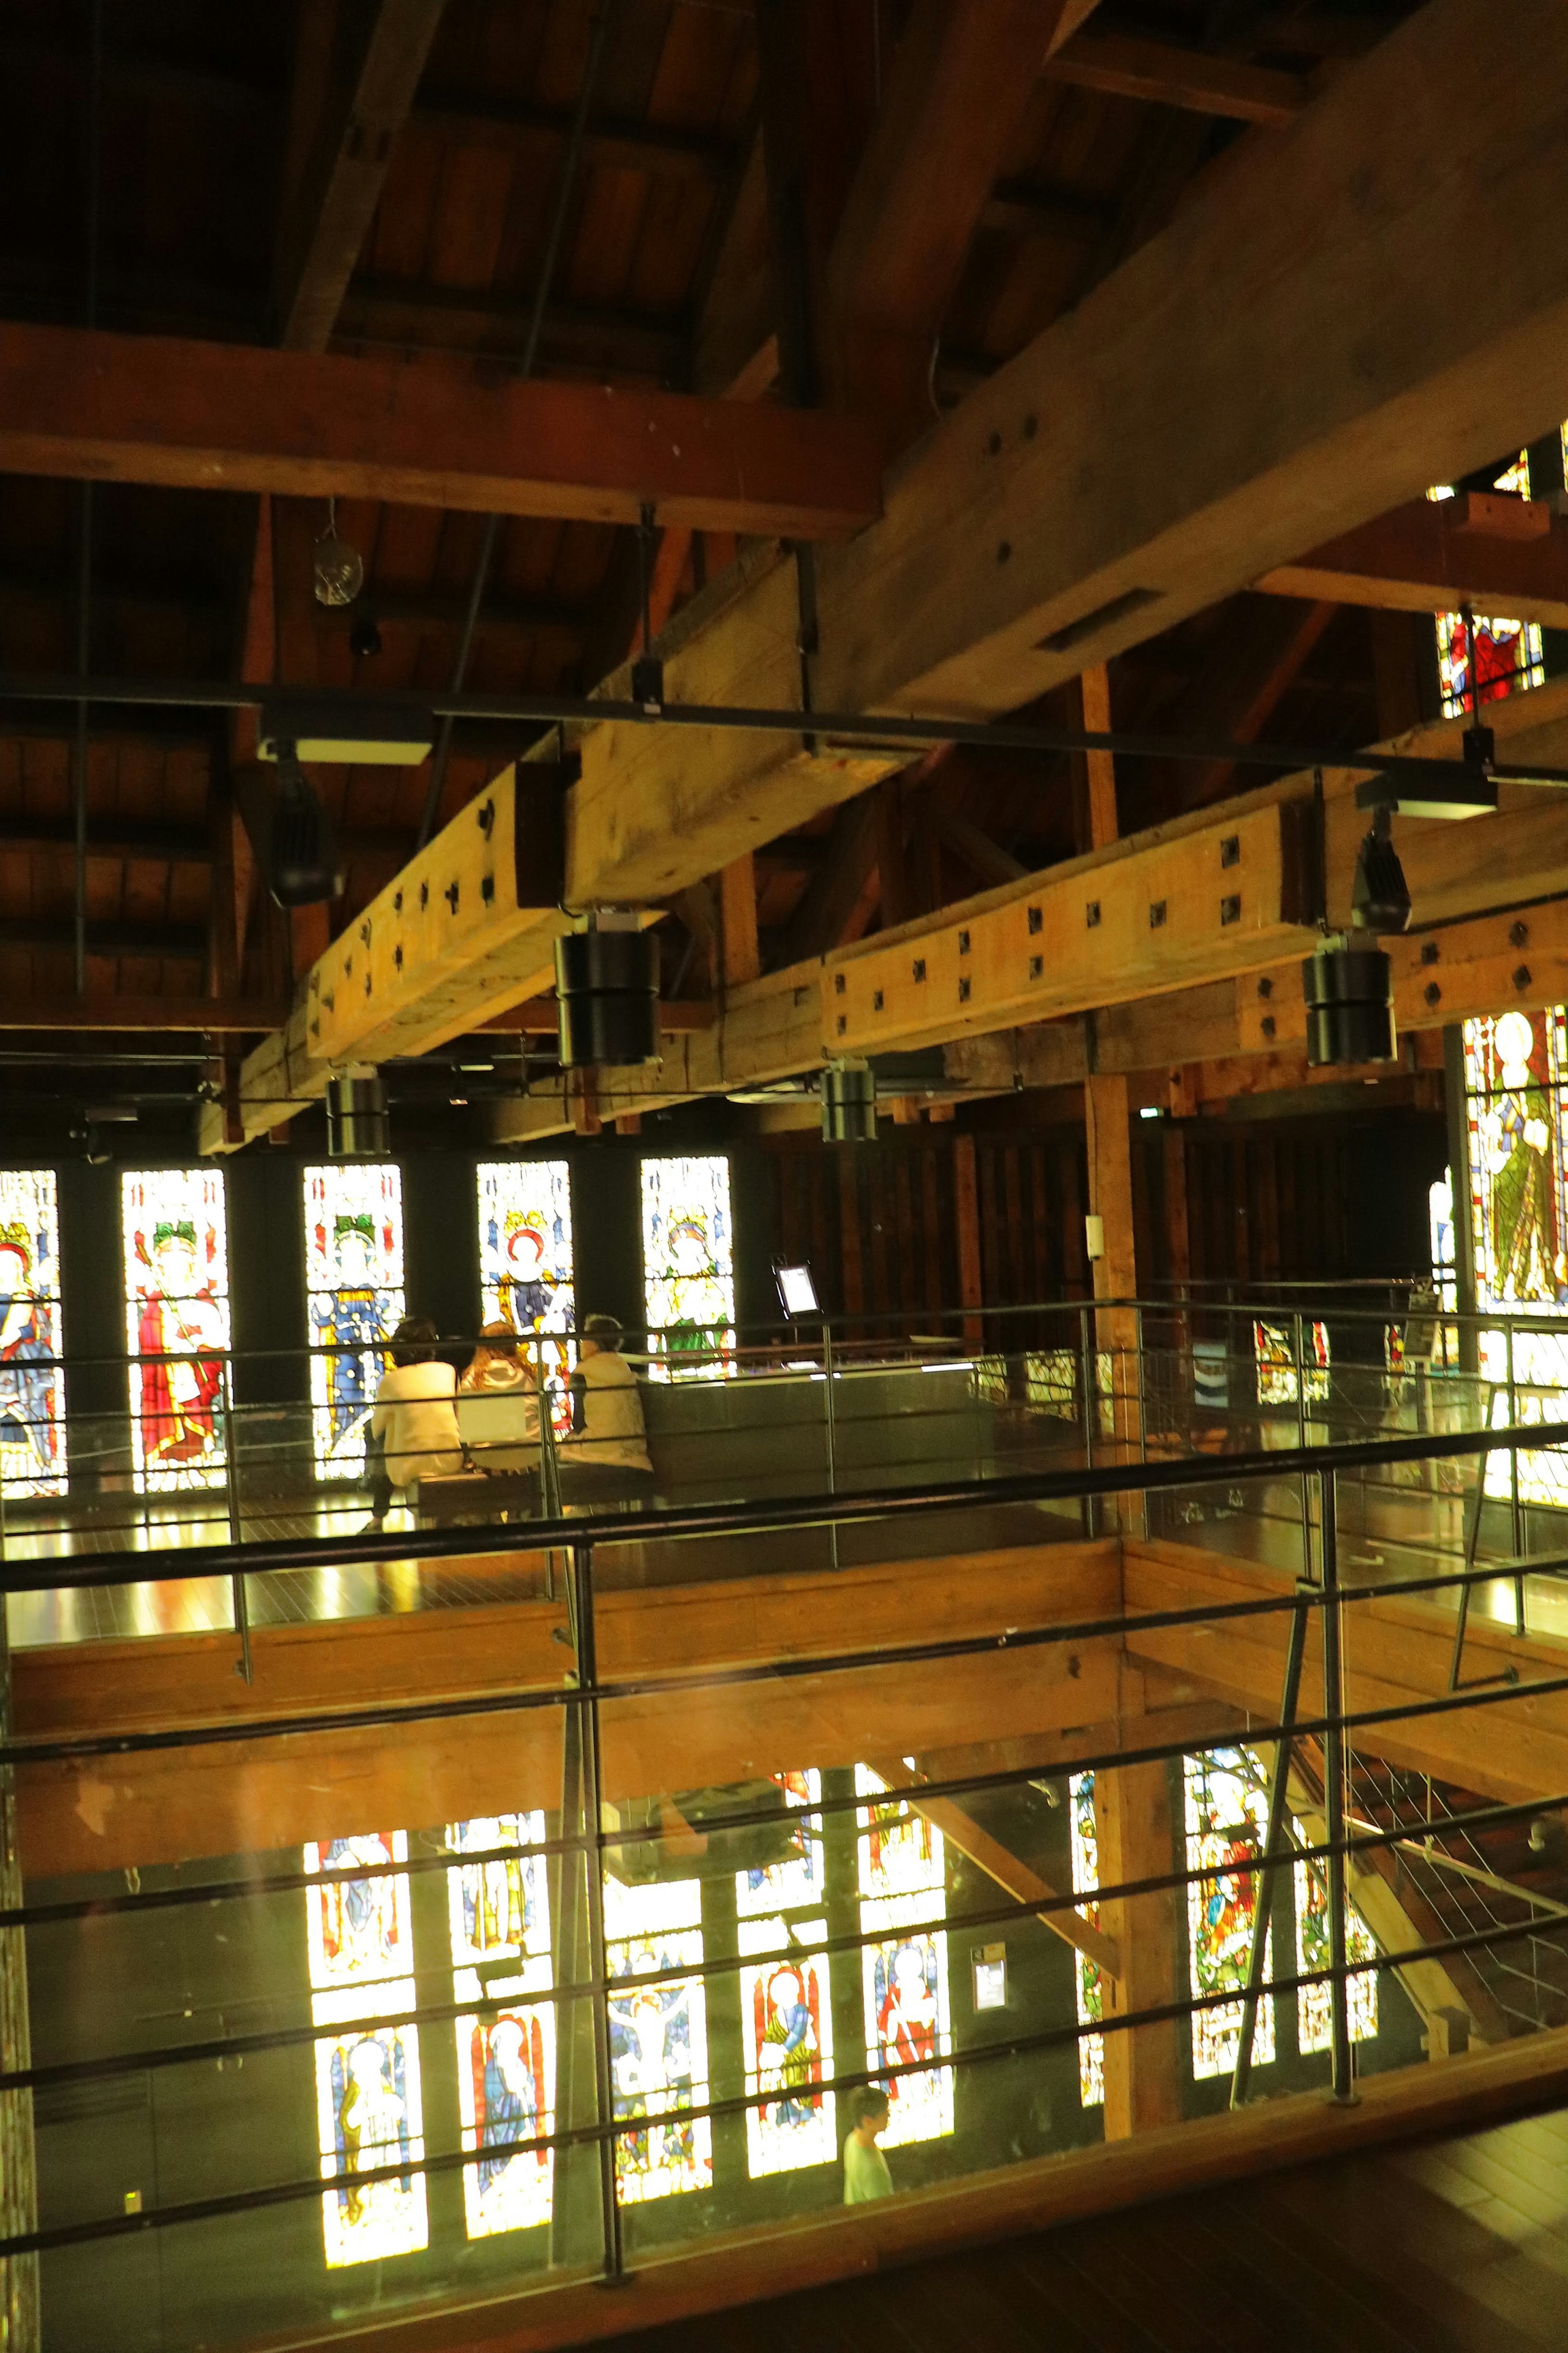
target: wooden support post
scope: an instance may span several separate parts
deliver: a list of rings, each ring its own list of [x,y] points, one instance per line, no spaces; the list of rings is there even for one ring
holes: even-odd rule
[[[747,852],[721,871],[720,887],[723,981],[727,989],[758,978],[761,969],[753,854]]]
[[[1129,1090],[1126,1077],[1093,1073],[1085,1081],[1084,1096],[1089,1187],[1089,1215],[1100,1221],[1102,1249],[1093,1264],[1095,1296],[1100,1301],[1131,1301],[1138,1290],[1132,1197]],[[1141,1379],[1137,1313],[1129,1306],[1101,1307],[1096,1317],[1097,1347],[1102,1360],[1109,1359],[1111,1427],[1116,1461],[1134,1460],[1142,1439]],[[1127,1497],[1121,1516],[1124,1533],[1140,1533],[1142,1509],[1135,1498]]]
[[[983,1282],[975,1146],[973,1135],[960,1134],[954,1142],[955,1217],[958,1248],[961,1304],[964,1310],[963,1335],[966,1343],[981,1344],[984,1328],[978,1311],[983,1303]]]
[[[1108,846],[1119,837],[1114,756],[1107,751],[1089,751],[1084,754],[1087,786],[1088,840],[1081,846],[1094,850]],[[1089,733],[1110,733],[1111,725],[1109,672],[1105,664],[1097,664],[1083,672],[1079,681],[1083,727]]]
[[[1100,1883],[1109,1885],[1169,1873],[1174,1866],[1174,1834],[1166,1764],[1160,1762],[1100,1770],[1094,1780]],[[1107,2142],[1181,2121],[1178,2023],[1172,2020],[1107,2035],[1104,2043],[1105,2135]],[[1100,1903],[1100,1927],[1120,1953],[1121,1973],[1102,1985],[1107,2017],[1169,2004],[1176,1998],[1179,1940],[1176,1893],[1168,1890],[1158,1894]]]
[[[890,928],[907,920],[913,911],[910,903],[906,868],[903,818],[903,781],[900,774],[882,780],[874,789],[876,854],[879,878],[883,929]]]

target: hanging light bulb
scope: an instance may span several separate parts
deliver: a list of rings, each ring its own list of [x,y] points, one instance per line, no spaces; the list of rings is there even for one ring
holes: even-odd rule
[[[328,526],[315,543],[312,566],[314,596],[323,607],[340,608],[352,604],[364,586],[364,562],[354,547],[339,534],[336,525],[335,497],[328,500]]]

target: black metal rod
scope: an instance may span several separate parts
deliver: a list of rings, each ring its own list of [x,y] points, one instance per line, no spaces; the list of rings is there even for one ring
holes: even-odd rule
[[[29,1566],[7,1563],[0,1591],[47,1591],[226,1576],[239,1565],[252,1573],[453,1558],[570,1546],[719,1535],[749,1535],[830,1524],[859,1525],[1009,1504],[1077,1500],[1086,1493],[1156,1493],[1219,1483],[1280,1481],[1294,1468],[1279,1451],[1255,1451],[1237,1454],[1026,1474],[994,1480],[855,1491],[756,1504],[708,1504],[655,1511],[589,1514],[565,1521],[533,1520],[458,1531],[422,1530],[398,1535],[328,1539],[300,1537],[240,1546],[218,1545],[132,1558],[122,1553],[89,1555]],[[1533,1451],[1568,1446],[1568,1421],[1545,1421],[1515,1430],[1349,1441],[1312,1451],[1314,1469],[1335,1471],[1472,1455],[1517,1440]]]
[[[1213,738],[1154,736],[1129,733],[1039,728],[1011,721],[977,722],[951,717],[803,712],[733,704],[663,703],[654,712],[637,702],[557,694],[482,695],[441,692],[418,699],[417,708],[431,716],[528,727],[623,723],[800,734],[804,717],[821,737],[890,746],[953,744],[1047,754],[1103,750],[1122,757],[1230,763],[1283,775],[1322,765],[1346,774],[1402,774],[1427,778],[1465,770],[1463,762],[1383,753],[1373,748],[1240,744]],[[324,699],[319,691],[194,680],[135,680],[0,671],[0,701],[79,702],[141,707],[226,710],[267,706],[285,714],[293,702],[319,711]],[[337,692],[329,698],[333,711],[409,712],[410,696]],[[1493,771],[1502,779],[1568,785],[1568,770],[1534,766]]]
[[[1276,1743],[1270,1782],[1268,1816],[1264,1850],[1257,1883],[1247,1979],[1230,2098],[1233,2110],[1244,2106],[1248,2093],[1259,1995],[1263,1981],[1278,1856],[1283,1839],[1289,1771],[1309,1616],[1307,1604],[1298,1598],[1291,1621],[1279,1715],[1281,1732]]]
[[[575,1599],[579,1678],[585,1694],[577,1702],[584,1827],[588,1835],[585,1868],[590,1960],[595,1986],[593,2025],[596,2116],[602,2125],[613,2126],[615,2109],[604,1892],[604,1814],[602,1796],[599,1704],[595,1694],[596,1658],[592,1549],[579,1545],[571,1554],[571,1573]],[[624,2271],[622,2221],[616,2182],[616,2147],[613,2135],[599,2140],[603,2267],[605,2279],[620,2279]]]
[[[91,0],[85,169],[86,224],[84,322],[89,331],[97,324],[101,202],[101,108],[103,50],[102,0]],[[79,998],[86,996],[88,790],[89,786],[89,702],[85,697],[77,703],[72,757],[73,841],[73,959],[75,992]],[[86,478],[79,485],[79,565],[76,638],[77,670],[84,681],[90,672],[93,483]]]
[[[126,2236],[320,2197],[332,2188],[336,2176],[321,2176],[128,2215],[120,2215],[0,2239],[0,2258]],[[992,2043],[942,2052],[935,2064],[958,2070],[1008,2058],[1028,2057],[1078,2043],[1088,2034],[1110,2034],[1185,2018],[1234,2002],[1234,1993],[1226,1990],[1006,2038]],[[563,2148],[645,2130],[647,2117],[637,2116],[548,2134],[487,2143],[484,2151],[459,2150],[354,2173],[363,2186],[412,2174],[437,2175],[474,2165],[498,2148]],[[1369,1974],[1479,1948],[1526,1940],[1538,1934],[1538,1922],[1500,1929],[1495,1925],[1379,1957],[1354,1973]],[[837,2092],[933,2071],[931,2058],[837,2072],[813,2089]],[[684,2108],[679,2112],[685,2122],[742,2114],[777,2100],[776,2085]],[[1267,1989],[1274,1994],[1300,1990],[1331,1981],[1328,1969],[1274,1978]]]
[[[1339,1575],[1335,1474],[1331,1469],[1320,1473],[1320,1540],[1324,1699],[1326,1820],[1330,1848],[1327,1868],[1327,1891],[1331,1961],[1331,2089],[1335,2101],[1347,2102],[1353,2097],[1352,2054],[1349,2019],[1346,1883],[1344,1852],[1346,1757],[1344,1740],[1342,1605]]]
[[[545,313],[553,287],[572,197],[575,189],[589,114],[602,61],[614,0],[600,0],[567,144],[563,154],[546,248],[536,284],[525,342],[515,373],[520,380],[531,376],[536,362]],[[467,604],[453,672],[453,694],[462,694],[472,645],[504,518],[495,512],[488,515]],[[451,713],[442,715],[416,848],[424,849],[434,831],[447,774],[454,723]]]

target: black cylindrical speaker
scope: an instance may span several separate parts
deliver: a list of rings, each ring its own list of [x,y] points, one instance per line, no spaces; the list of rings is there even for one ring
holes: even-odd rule
[[[1395,1045],[1389,956],[1377,948],[1359,944],[1325,944],[1302,962],[1302,978],[1307,1017],[1308,1061],[1313,1067],[1343,1066],[1394,1060]]]
[[[590,930],[563,935],[555,942],[560,1060],[564,1068],[640,1064],[657,1059],[659,1050],[658,1006],[658,946],[654,932]]]
[[[326,1097],[328,1151],[331,1158],[384,1158],[390,1153],[389,1114],[384,1088],[379,1072],[371,1068],[331,1076],[327,1082]]]
[[[876,1086],[874,1073],[865,1063],[831,1065],[824,1069],[820,1082],[822,1135],[825,1141],[837,1143],[875,1142],[877,1134]]]

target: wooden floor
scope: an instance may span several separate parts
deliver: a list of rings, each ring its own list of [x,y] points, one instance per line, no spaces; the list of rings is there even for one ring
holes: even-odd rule
[[[629,2353],[1488,2353],[1568,2345],[1568,2110],[1463,2137],[1290,2171],[703,2318],[599,2341]]]

